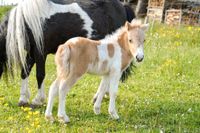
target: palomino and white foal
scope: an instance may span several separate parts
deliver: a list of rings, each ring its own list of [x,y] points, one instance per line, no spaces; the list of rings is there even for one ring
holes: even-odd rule
[[[145,37],[145,32],[148,28],[148,24],[143,24],[138,20],[134,20],[130,23],[126,22],[125,26],[122,27],[112,34],[101,40],[97,41],[92,40],[85,38],[79,37],[73,38],[69,40],[64,44],[59,46],[55,57],[55,61],[57,66],[57,77],[50,87],[48,103],[45,115],[48,120],[53,120],[52,114],[53,102],[55,96],[59,93],[59,98],[58,117],[61,121],[66,123],[69,122],[69,118],[66,114],[65,109],[65,102],[66,96],[69,91],[76,82],[83,74],[87,73],[96,74],[102,76],[102,80],[99,87],[97,92],[94,97],[95,101],[94,106],[94,110],[95,114],[99,114],[102,100],[106,92],[109,92],[110,100],[108,112],[113,119],[119,119],[115,106],[115,101],[119,82],[122,72],[130,65],[131,61],[135,60],[140,63],[144,58],[143,45]]]

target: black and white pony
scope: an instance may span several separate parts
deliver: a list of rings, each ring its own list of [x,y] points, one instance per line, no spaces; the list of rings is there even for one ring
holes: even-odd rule
[[[117,0],[24,0],[12,9],[0,24],[0,78],[3,72],[6,72],[6,70],[13,72],[16,67],[19,66],[22,68],[21,76],[22,80],[21,92],[20,93],[19,106],[23,106],[29,102],[30,95],[28,87],[28,78],[31,70],[34,64],[36,64],[36,75],[38,86],[38,93],[31,103],[34,105],[40,105],[44,103],[45,97],[44,85],[45,69],[45,63],[47,55],[51,53],[55,53],[57,49],[58,45],[63,44],[67,40],[73,37],[77,36],[81,36],[90,38],[95,39],[101,39],[107,34],[112,32],[124,24],[126,20],[131,21],[134,17],[134,13],[128,5],[124,6]]]

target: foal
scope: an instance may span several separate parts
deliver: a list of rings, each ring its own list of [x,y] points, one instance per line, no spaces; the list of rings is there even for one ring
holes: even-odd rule
[[[145,32],[148,28],[148,24],[142,24],[139,20],[134,20],[130,23],[126,22],[125,26],[122,27],[112,34],[101,40],[97,41],[92,40],[80,37],[73,38],[69,40],[64,44],[59,46],[55,57],[55,61],[57,66],[57,77],[50,87],[48,103],[45,115],[47,119],[53,120],[52,114],[53,100],[56,95],[59,94],[59,98],[58,117],[61,121],[66,123],[70,121],[65,111],[65,103],[66,95],[71,88],[82,75],[86,73],[96,74],[102,76],[102,80],[99,87],[97,92],[94,97],[95,101],[94,106],[94,110],[95,114],[100,114],[100,108],[103,97],[108,90],[110,98],[109,109],[108,109],[110,116],[114,119],[119,119],[115,106],[115,101],[119,83],[120,77],[123,71],[128,67],[132,60],[137,60],[135,61],[140,62],[144,59],[143,46],[145,36]]]

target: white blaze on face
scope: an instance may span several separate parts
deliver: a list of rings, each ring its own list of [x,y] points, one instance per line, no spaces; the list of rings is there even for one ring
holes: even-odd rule
[[[140,58],[140,59],[144,57],[144,53],[143,46],[142,45],[138,47],[136,53],[135,57]]]
[[[145,37],[144,31],[138,28],[136,29],[135,29],[132,31],[130,31],[129,36],[129,40],[131,40],[130,49],[132,50],[132,54],[133,56],[136,60],[137,61],[139,62],[143,60],[144,56],[144,43],[143,45],[144,41],[144,37]]]

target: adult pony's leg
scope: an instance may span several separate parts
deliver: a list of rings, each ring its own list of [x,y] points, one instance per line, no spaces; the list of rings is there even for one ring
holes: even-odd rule
[[[24,106],[28,104],[30,96],[30,92],[28,86],[28,77],[33,66],[35,62],[34,59],[29,56],[27,56],[26,61],[27,66],[26,67],[24,70],[23,68],[21,72],[22,84],[20,92],[20,96],[18,106]]]
[[[38,92],[34,99],[32,101],[32,105],[34,106],[38,106],[42,105],[45,101],[46,96],[45,95],[44,85],[45,71],[45,66],[46,56],[35,56],[36,68],[36,75],[38,86]]]
[[[97,92],[94,97],[94,102],[95,100],[94,106],[94,110],[95,114],[99,114],[100,112],[101,103],[104,96],[106,92],[109,88],[109,77],[108,76],[104,76],[101,81],[100,85]]]

